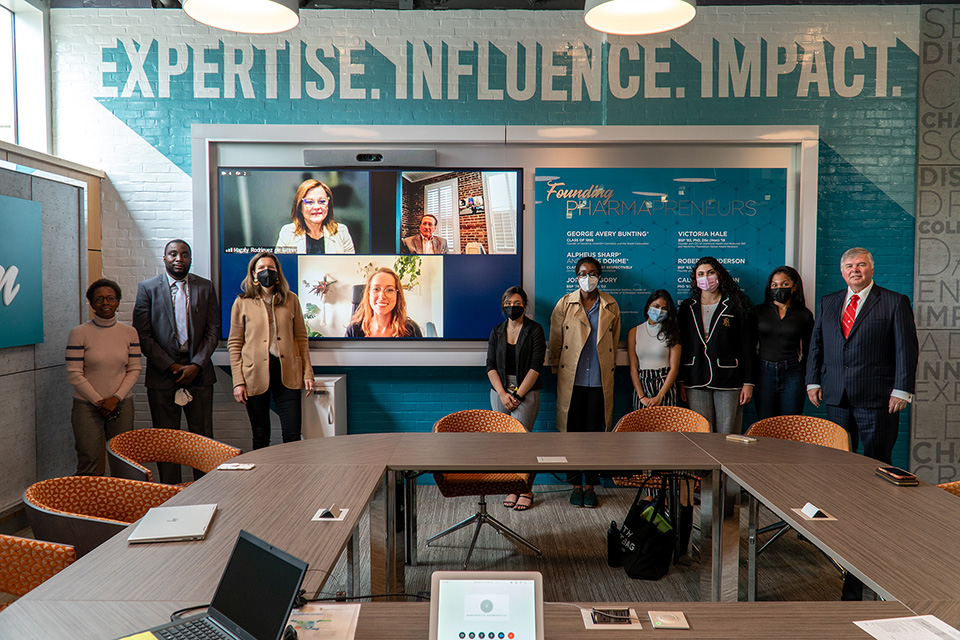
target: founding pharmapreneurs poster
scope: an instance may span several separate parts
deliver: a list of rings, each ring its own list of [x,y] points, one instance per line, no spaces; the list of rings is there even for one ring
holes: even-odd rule
[[[727,168],[675,169],[635,169],[538,169],[535,174],[536,270],[535,282],[537,319],[547,328],[552,309],[559,298],[577,287],[573,268],[580,257],[591,255],[604,265],[600,288],[613,296],[621,307],[623,332],[639,323],[645,301],[651,292],[662,287],[675,296],[675,303],[689,296],[691,268],[701,256],[713,256],[723,264],[755,303],[762,301],[763,289],[771,269],[784,264],[787,198],[787,169]]]

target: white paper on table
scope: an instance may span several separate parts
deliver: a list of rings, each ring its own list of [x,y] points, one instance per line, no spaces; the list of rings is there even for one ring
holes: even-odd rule
[[[349,511],[349,508],[341,508],[339,516],[335,518],[331,517],[321,517],[321,513],[322,513],[328,508],[324,507],[318,510],[311,519],[312,521],[325,522],[339,522],[344,521],[346,515]]]
[[[960,640],[960,631],[932,615],[906,617],[876,620],[858,621],[853,623],[878,640]]]
[[[310,603],[299,609],[295,609],[291,614],[289,622],[298,631],[298,640],[350,640],[354,638],[361,605],[340,603],[335,604],[327,603]]]

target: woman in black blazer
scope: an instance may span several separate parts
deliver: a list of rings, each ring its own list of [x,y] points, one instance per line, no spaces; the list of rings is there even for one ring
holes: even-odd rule
[[[524,314],[528,296],[520,286],[514,286],[507,289],[501,299],[501,309],[508,319],[492,328],[489,340],[486,363],[487,374],[492,388],[490,394],[492,410],[506,413],[519,420],[528,431],[532,431],[539,411],[541,382],[540,373],[544,362],[546,349],[544,331],[539,324]],[[510,493],[504,501],[504,507],[522,511],[531,506],[533,497],[531,493],[518,496]]]
[[[722,433],[742,433],[742,407],[751,400],[755,381],[756,341],[755,322],[750,301],[724,267],[713,257],[704,257],[697,262],[691,273],[691,296],[680,305],[679,315],[682,349],[680,378],[682,395],[691,409],[706,417],[714,431]]]

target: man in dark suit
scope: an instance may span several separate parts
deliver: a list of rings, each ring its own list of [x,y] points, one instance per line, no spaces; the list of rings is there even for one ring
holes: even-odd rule
[[[418,234],[409,237],[402,240],[402,253],[407,254],[444,254],[448,253],[448,244],[446,239],[434,234],[438,223],[437,218],[431,214],[424,214],[421,219]]]
[[[165,273],[139,283],[132,323],[139,333],[141,350],[147,359],[145,382],[153,427],[179,429],[181,405],[187,394],[177,392],[183,388],[193,399],[181,406],[190,431],[212,438],[213,388],[216,378],[210,358],[219,344],[220,308],[211,281],[189,273],[191,262],[191,249],[185,241],[178,239],[167,242],[163,257]],[[179,465],[159,463],[161,482],[179,484],[181,477]],[[203,475],[194,469],[194,479]]]
[[[862,438],[865,455],[890,464],[898,432],[898,415],[913,399],[918,361],[918,341],[913,314],[907,297],[876,285],[873,281],[874,261],[869,251],[858,247],[846,251],[841,258],[841,271],[848,289],[822,297],[811,339],[807,368],[807,390],[810,401],[816,406],[826,403],[827,418],[849,431],[852,451]],[[844,584],[843,599],[862,599],[862,583],[849,573]]]

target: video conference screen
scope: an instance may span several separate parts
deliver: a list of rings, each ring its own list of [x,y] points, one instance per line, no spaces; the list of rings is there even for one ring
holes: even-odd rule
[[[229,335],[231,310],[252,257],[262,250],[276,253],[285,279],[299,298],[310,339],[351,339],[375,337],[373,316],[402,318],[407,336],[375,339],[406,339],[487,340],[492,327],[501,320],[500,297],[508,287],[521,284],[522,264],[521,246],[522,174],[520,169],[279,169],[219,167],[219,274],[223,338]]]

